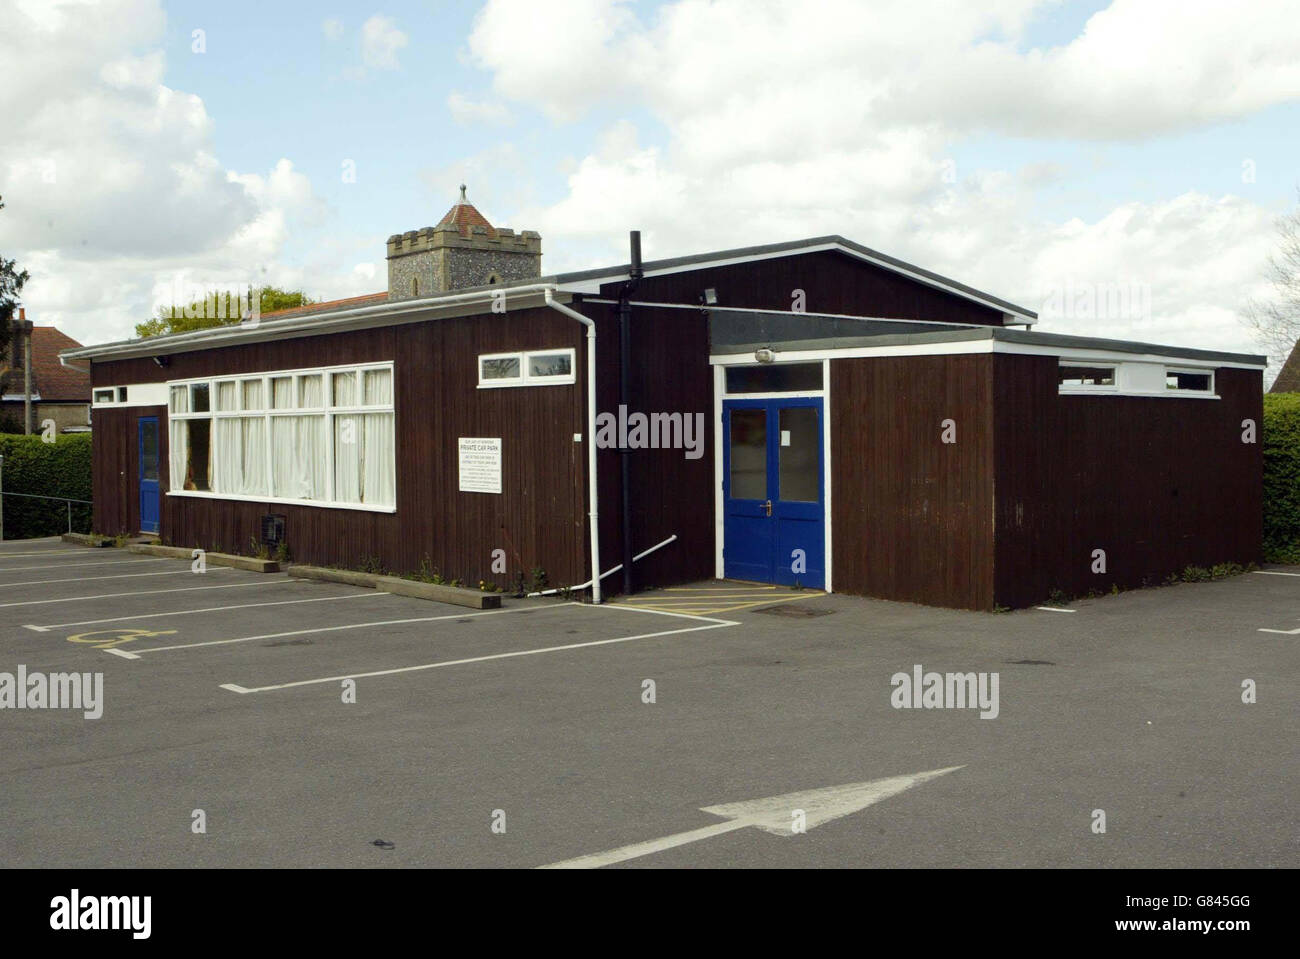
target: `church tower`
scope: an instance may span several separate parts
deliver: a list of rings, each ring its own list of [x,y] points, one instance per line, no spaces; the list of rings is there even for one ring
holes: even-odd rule
[[[528,230],[516,235],[511,229],[493,227],[466,198],[466,187],[461,184],[459,200],[435,226],[391,236],[387,241],[388,297],[390,301],[419,298],[453,290],[540,277],[541,239],[537,232]]]

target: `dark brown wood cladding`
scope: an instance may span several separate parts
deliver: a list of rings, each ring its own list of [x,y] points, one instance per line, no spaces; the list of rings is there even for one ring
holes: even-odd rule
[[[1242,442],[1242,420],[1262,421],[1262,380],[1260,372],[1225,368],[1216,372],[1217,401],[1187,398],[1058,395],[1056,358],[1000,355],[995,358],[996,520],[995,578],[997,603],[1014,608],[1041,602],[1055,589],[1076,597],[1095,590],[1156,584],[1189,565],[1259,562],[1262,548],[1262,446]],[[1092,573],[1093,550],[1105,550],[1106,573]]]
[[[504,584],[541,567],[553,585],[575,584],[586,578],[584,447],[572,435],[585,432],[585,346],[581,325],[552,310],[542,308],[399,325],[172,355],[165,370],[148,358],[93,364],[92,380],[97,386],[391,360],[395,362],[397,509],[394,513],[185,497],[163,497],[162,536],[170,544],[247,552],[267,512],[286,515],[286,541],[297,561],[358,567],[372,557],[394,571],[417,571],[425,557],[444,577]],[[575,346],[577,384],[523,388],[477,389],[478,354]],[[458,492],[458,436],[503,438],[503,494]],[[97,481],[135,459],[124,411],[96,412]],[[96,525],[102,532],[133,523],[129,506],[96,485]],[[508,573],[494,574],[491,568],[493,549],[506,550]]]
[[[941,606],[986,610],[993,606],[993,463],[992,364],[990,355],[854,358],[831,361],[830,425],[832,446],[833,588],[839,592]],[[943,420],[955,421],[956,443],[943,443]]]
[[[93,418],[92,445],[92,524],[95,531],[108,535],[135,535],[140,532],[138,452],[139,434],[138,422],[141,417],[156,416],[160,423],[159,456],[161,472],[165,473],[168,454],[165,406],[94,410]]]
[[[908,279],[896,273],[835,251],[820,251],[645,278],[637,288],[634,300],[695,305],[706,288],[716,289],[719,307],[741,307],[791,311],[796,289],[805,292],[805,312],[917,319],[1002,326],[1002,312]],[[601,296],[617,296],[620,284],[604,284]]]
[[[714,539],[712,371],[708,363],[708,325],[702,312],[638,307],[633,310],[631,321],[630,412],[704,414],[703,456],[688,460],[683,449],[602,450],[599,454],[600,514],[602,565],[607,570],[622,562],[621,491],[621,456],[629,457],[632,513],[632,552],[637,554],[676,534],[678,540],[634,564],[633,586],[635,590],[700,580],[714,576]],[[597,321],[598,363],[598,410],[618,415],[619,325],[616,310],[606,304],[584,304],[583,312]],[[610,594],[622,592],[622,572],[606,577],[602,588]]]

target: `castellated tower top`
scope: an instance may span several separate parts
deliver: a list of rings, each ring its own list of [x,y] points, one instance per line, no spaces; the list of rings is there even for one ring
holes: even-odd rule
[[[466,198],[466,187],[461,185],[459,199],[435,226],[390,236],[387,242],[388,298],[394,300],[418,298],[459,289],[540,277],[541,237],[535,230],[517,234],[511,229],[494,227]]]

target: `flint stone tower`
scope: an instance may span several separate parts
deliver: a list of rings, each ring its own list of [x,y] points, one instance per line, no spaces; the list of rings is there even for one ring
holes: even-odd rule
[[[537,232],[528,230],[516,235],[511,229],[493,227],[465,197],[466,186],[462,185],[460,199],[435,226],[391,236],[387,241],[388,297],[390,301],[418,298],[452,290],[540,277],[541,239]]]

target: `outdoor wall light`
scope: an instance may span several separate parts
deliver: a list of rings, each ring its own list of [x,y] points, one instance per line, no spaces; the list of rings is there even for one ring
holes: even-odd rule
[[[702,300],[705,305],[711,306],[717,304],[717,292],[715,288],[708,288],[703,291]]]
[[[774,362],[775,358],[775,353],[770,349],[762,348],[755,351],[755,360],[760,363],[767,364]]]

